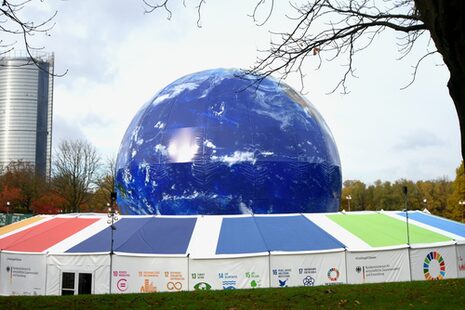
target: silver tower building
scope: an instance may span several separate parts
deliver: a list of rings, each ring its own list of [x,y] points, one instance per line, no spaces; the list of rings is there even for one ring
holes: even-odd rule
[[[4,167],[12,161],[20,160],[34,165],[37,173],[46,177],[50,177],[51,165],[52,119],[53,97],[53,80],[54,58],[53,54],[45,54],[35,55],[36,63],[32,62],[31,58],[23,53],[11,53],[0,57],[0,167]]]

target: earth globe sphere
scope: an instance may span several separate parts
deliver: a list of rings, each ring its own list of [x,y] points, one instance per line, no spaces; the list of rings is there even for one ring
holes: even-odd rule
[[[122,214],[190,215],[336,212],[339,208],[341,191],[341,165],[336,145],[330,131],[325,122],[312,104],[289,86],[270,77],[258,81],[236,69],[214,69],[191,74],[178,79],[161,90],[138,111],[124,135],[116,161],[116,182],[117,202]]]

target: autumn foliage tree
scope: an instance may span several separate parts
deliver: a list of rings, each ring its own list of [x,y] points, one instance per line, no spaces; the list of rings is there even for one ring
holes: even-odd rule
[[[343,187],[341,199],[341,209],[348,210],[348,205],[350,202],[351,211],[376,210],[401,210],[405,208],[405,200],[403,188],[407,186],[407,208],[411,210],[422,210],[426,209],[433,214],[450,218],[456,220],[461,220],[458,201],[459,201],[458,194],[460,186],[456,180],[452,182],[444,178],[439,178],[434,180],[420,181],[414,182],[410,180],[402,179],[394,182],[377,180],[372,185],[367,185],[361,181],[357,180],[348,180],[343,183]],[[347,198],[350,194],[351,199],[349,203]],[[461,175],[463,181],[463,175]]]
[[[66,204],[66,200],[56,193],[52,191],[47,191],[41,196],[32,202],[32,210],[34,214],[54,214],[61,213]]]
[[[3,185],[1,189],[0,196],[0,210],[5,213],[10,212],[14,212],[17,205],[19,205],[23,198],[22,194],[20,189],[14,187],[12,188],[6,185]],[[6,203],[10,203],[9,207]]]
[[[463,160],[461,164],[456,170],[456,177],[453,183],[453,191],[448,200],[447,201],[446,213],[445,215],[449,218],[463,221],[465,214],[465,174],[464,163]]]
[[[46,188],[46,180],[42,177],[37,175],[33,164],[19,160],[10,162],[4,169],[4,173],[1,178],[3,183],[11,189],[17,189],[20,194],[20,198],[17,199],[15,203],[15,209],[19,212],[27,213],[31,212],[31,207],[33,200],[37,198]]]

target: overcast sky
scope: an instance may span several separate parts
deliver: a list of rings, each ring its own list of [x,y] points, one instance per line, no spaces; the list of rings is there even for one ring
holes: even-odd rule
[[[54,100],[54,147],[61,139],[85,138],[95,145],[103,157],[115,155],[127,126],[139,108],[158,90],[180,77],[190,73],[213,68],[248,68],[253,64],[258,54],[257,49],[266,49],[270,40],[269,30],[286,32],[293,24],[283,15],[290,10],[285,3],[276,8],[271,20],[264,27],[256,27],[249,15],[253,10],[253,1],[208,1],[202,13],[202,28],[198,28],[194,2],[187,1],[188,8],[184,8],[181,1],[172,2],[173,16],[169,22],[163,10],[145,15],[142,0],[110,1],[74,0],[62,1],[54,0],[44,2],[37,1],[26,13],[30,16],[44,16],[57,9],[56,25],[49,36],[34,36],[34,44],[55,53],[56,73],[68,72],[64,77],[55,79]],[[310,60],[305,81],[307,97],[321,113],[329,126],[338,145],[344,179],[357,179],[370,183],[378,179],[394,181],[401,178],[416,180],[433,179],[444,176],[454,179],[456,167],[460,164],[460,155],[458,119],[446,86],[449,74],[439,55],[427,58],[420,67],[415,83],[405,90],[400,90],[411,80],[412,66],[427,50],[427,40],[421,41],[411,55],[402,61],[397,60],[396,34],[386,31],[370,48],[358,54],[355,59],[357,79],[349,80],[350,95],[326,94],[338,83],[342,69],[339,63],[326,64],[316,73]],[[285,82],[300,90],[299,79],[292,77]]]

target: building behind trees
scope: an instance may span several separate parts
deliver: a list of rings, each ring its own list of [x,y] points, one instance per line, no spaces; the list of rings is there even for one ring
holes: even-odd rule
[[[54,55],[45,53],[34,55],[34,61],[25,53],[12,52],[0,56],[0,167],[4,167],[13,161],[21,161],[31,163],[35,166],[36,173],[49,179],[51,171],[52,129],[53,94],[53,81]]]

